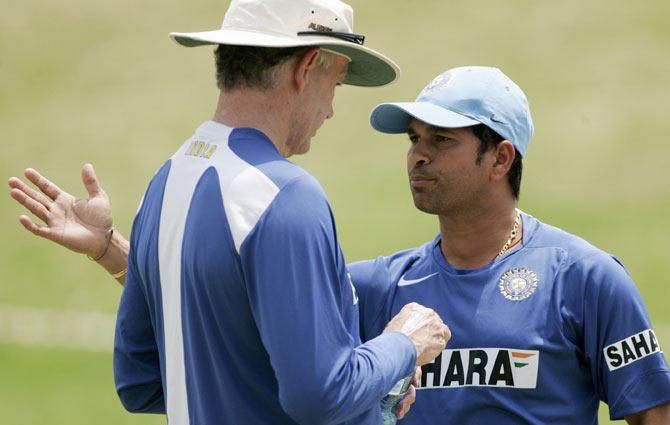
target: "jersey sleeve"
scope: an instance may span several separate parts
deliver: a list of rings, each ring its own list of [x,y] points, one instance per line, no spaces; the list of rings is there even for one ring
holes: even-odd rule
[[[129,412],[138,413],[166,413],[165,401],[163,392],[159,353],[145,294],[142,289],[140,278],[134,257],[134,245],[131,240],[131,251],[129,257],[128,272],[117,316],[114,349],[114,374],[117,392],[122,403]]]
[[[362,345],[350,334],[342,314],[343,302],[356,303],[349,292],[343,297],[344,290],[351,290],[336,235],[332,215],[324,195],[317,183],[309,177],[300,177],[285,185],[240,249],[241,262],[252,312],[279,386],[279,400],[285,411],[300,423],[327,424],[341,423],[379,406],[379,402],[397,380],[413,371],[416,354],[413,343],[405,335],[395,332],[387,333]]]
[[[379,257],[376,259],[357,262],[348,265],[348,269],[360,300],[360,328],[361,340],[366,341],[372,339],[382,333],[388,321],[389,299],[391,297],[393,285],[386,258]]]
[[[600,399],[608,404],[611,418],[617,419],[646,410],[670,400],[670,373],[642,298],[630,276],[618,260],[603,253],[589,254],[571,267],[568,279],[583,282],[583,296],[578,298],[582,321],[581,326],[583,338],[583,351],[591,368],[592,380]]]

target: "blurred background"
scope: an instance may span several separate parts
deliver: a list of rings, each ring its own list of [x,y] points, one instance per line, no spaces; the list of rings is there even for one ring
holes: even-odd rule
[[[350,0],[356,11],[356,31],[367,34],[366,44],[394,58],[404,70],[400,82],[381,89],[339,87],[334,116],[316,135],[309,155],[293,159],[321,181],[334,207],[341,242],[348,261],[360,260],[414,246],[433,238],[437,231],[437,218],[417,212],[411,202],[405,174],[406,137],[376,134],[367,123],[371,108],[382,101],[412,100],[427,82],[447,68],[468,64],[498,66],[523,88],[531,103],[536,132],[525,161],[520,208],[544,221],[582,236],[616,256],[628,267],[646,301],[661,344],[670,345],[669,277],[670,273],[670,172],[667,165],[670,97],[670,1],[633,2],[620,0],[518,0],[473,2],[464,0]],[[151,175],[201,123],[213,115],[216,97],[212,48],[182,49],[168,39],[167,32],[205,30],[218,28],[229,1],[119,0],[62,0],[58,2],[4,0],[0,23],[0,177],[20,176],[25,167],[34,167],[74,194],[85,195],[80,179],[81,165],[91,161],[113,202],[115,226],[127,236],[139,201]],[[23,209],[7,195],[0,197],[0,271],[0,424],[164,424],[163,416],[125,414],[114,392],[111,350],[114,316],[122,288],[94,263],[27,233],[16,220]],[[606,411],[601,409],[601,422],[609,423]]]

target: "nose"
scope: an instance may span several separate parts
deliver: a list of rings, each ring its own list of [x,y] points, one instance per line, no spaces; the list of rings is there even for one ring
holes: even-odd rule
[[[332,103],[329,106],[329,110],[327,115],[326,118],[326,119],[330,119],[334,117],[334,109]]]
[[[407,158],[408,165],[409,169],[420,166],[424,166],[430,163],[430,153],[428,148],[425,143],[420,140],[415,143],[411,145],[408,151]]]

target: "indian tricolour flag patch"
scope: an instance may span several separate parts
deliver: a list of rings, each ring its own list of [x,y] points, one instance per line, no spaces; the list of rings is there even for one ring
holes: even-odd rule
[[[526,350],[507,348],[472,348],[470,349],[445,349],[432,363],[422,366],[422,376],[421,389],[451,388],[472,386],[481,387],[498,387],[528,389],[536,388],[539,365],[540,352],[536,350]]]

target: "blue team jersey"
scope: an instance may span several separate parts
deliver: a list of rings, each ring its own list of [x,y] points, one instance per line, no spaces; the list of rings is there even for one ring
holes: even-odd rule
[[[266,136],[255,129],[235,129],[207,121],[154,176],[146,192],[133,225],[127,279],[120,304],[115,337],[114,368],[117,391],[126,409],[135,412],[167,413],[170,425],[231,424],[381,424],[379,402],[398,379],[414,370],[416,351],[410,339],[399,333],[387,333],[362,345],[359,334],[359,304],[338,243],[332,213],[323,191],[314,178],[295,165],[285,160]]]
[[[361,301],[361,331],[364,340],[378,335],[392,316],[406,304],[413,301],[435,309],[453,333],[448,346],[434,362],[423,367],[422,387],[403,424],[596,424],[599,399],[609,404],[611,418],[621,418],[670,400],[670,373],[640,295],[625,269],[617,260],[579,238],[523,214],[523,245],[480,269],[457,270],[446,262],[440,250],[440,237],[420,247],[373,260],[352,264],[349,268]]]

